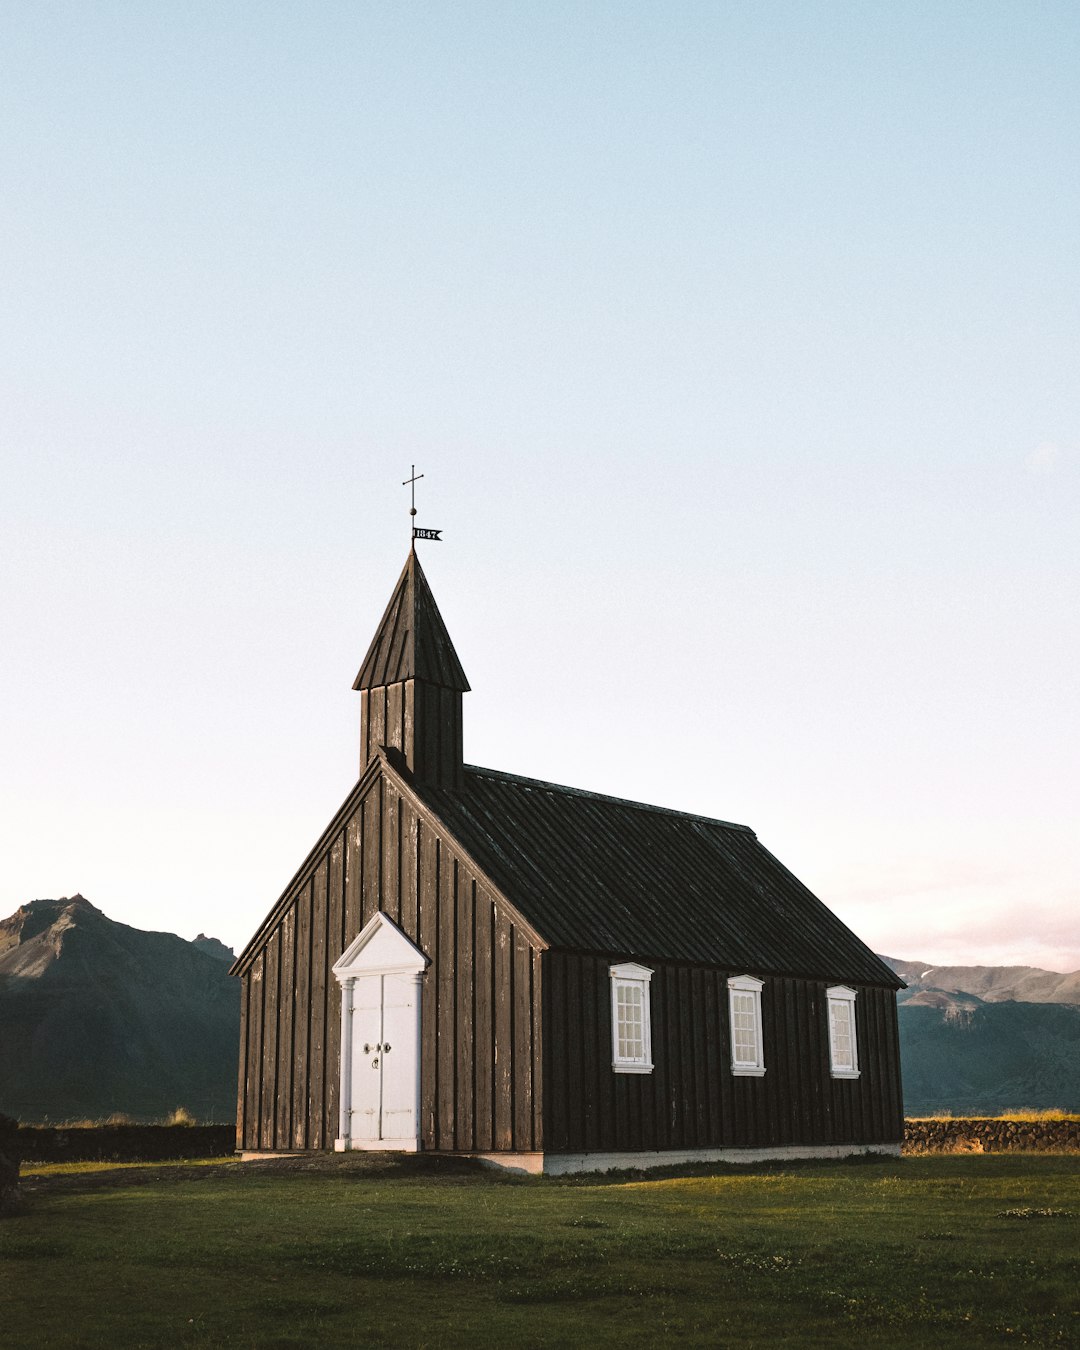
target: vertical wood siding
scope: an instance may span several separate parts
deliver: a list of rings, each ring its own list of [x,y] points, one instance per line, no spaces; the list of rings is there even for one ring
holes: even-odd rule
[[[247,1104],[249,1037],[249,1003],[251,987],[251,980],[243,979],[241,988],[238,1080],[236,1130],[236,1146],[241,1150],[244,1146],[244,1122]]]
[[[462,692],[422,680],[409,679],[390,685],[361,690],[360,743],[360,767],[361,773],[380,746],[399,749],[415,778],[438,786],[461,787],[463,779]]]
[[[541,955],[463,861],[386,779],[378,776],[327,844],[320,859],[299,879],[273,931],[244,974],[238,1145],[250,1150],[331,1149],[338,1132],[340,989],[330,967],[376,911],[385,911],[430,959],[422,991],[421,1132],[424,1148],[469,1151],[542,1149]],[[449,736],[460,734],[450,718]]]
[[[311,1016],[302,1011],[311,1007],[311,967],[312,947],[311,928],[314,908],[312,896],[313,878],[303,886],[294,907],[296,916],[295,991],[293,1029],[292,1088],[291,1112],[292,1116],[291,1147],[295,1149],[307,1149],[310,1129],[307,1107],[308,1097],[306,1079],[310,1060]]]
[[[544,955],[544,1141],[548,1152],[780,1146],[795,1144],[896,1143],[903,1136],[895,994],[891,990],[862,986],[855,1005],[861,1076],[855,1080],[834,1079],[830,1075],[825,981],[767,977],[762,994],[765,1077],[738,1077],[731,1074],[727,976],[744,972],[652,962],[651,1015],[654,1072],[650,1074],[616,1074],[612,1069],[609,960],[592,955],[549,952]]]

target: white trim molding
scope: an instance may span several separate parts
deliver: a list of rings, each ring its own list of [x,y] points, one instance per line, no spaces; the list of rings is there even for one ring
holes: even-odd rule
[[[857,1079],[860,1075],[858,1060],[857,1029],[855,1007],[858,992],[846,986],[838,985],[826,989],[828,1025],[828,1036],[831,1077],[843,1079]]]
[[[346,979],[374,971],[382,974],[401,973],[423,973],[430,961],[394,921],[382,911],[377,911],[333,965],[332,970],[339,983],[345,984]]]
[[[338,976],[341,987],[340,1081],[339,1104],[339,1131],[335,1143],[335,1151],[343,1151],[351,1146],[352,1062],[352,1021],[355,978]]]
[[[423,978],[429,960],[388,915],[378,910],[333,965],[332,970],[341,987],[339,1133],[333,1145],[336,1151],[360,1149],[391,1149],[399,1151],[419,1150],[421,1035],[420,1006]],[[415,1027],[411,1049],[414,1059],[414,1116],[417,1132],[415,1137],[365,1142],[357,1138],[353,1130],[353,1041],[354,1013],[357,979],[373,975],[410,979],[414,985]]]
[[[763,1077],[765,1073],[761,1005],[761,993],[765,982],[749,974],[728,978],[731,1072],[735,1076]]]
[[[653,1072],[651,1033],[650,984],[654,971],[631,961],[610,966],[612,1031],[612,1067],[614,1072],[646,1074]]]
[[[475,1157],[482,1166],[505,1171],[535,1175],[560,1175],[630,1169],[634,1170],[708,1163],[755,1165],[763,1162],[846,1158],[866,1155],[892,1159],[901,1157],[901,1145],[897,1143],[850,1143],[830,1145],[790,1145],[759,1148],[729,1147],[648,1151],[562,1153],[492,1153],[465,1155]]]

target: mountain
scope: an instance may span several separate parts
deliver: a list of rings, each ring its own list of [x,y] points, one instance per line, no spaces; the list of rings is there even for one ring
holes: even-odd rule
[[[943,1007],[907,1003],[898,1007],[905,1115],[925,1115],[944,1110],[957,1114],[997,1114],[1020,1107],[1080,1111],[1080,1006],[1012,1002]]]
[[[882,957],[909,985],[897,996],[905,1115],[923,1115],[945,1110],[958,1114],[994,1114],[1020,1107],[1080,1111],[1080,972],[1064,974],[1031,967],[941,966]]]
[[[224,962],[231,966],[236,959],[234,950],[217,939],[200,933],[192,941],[192,945],[206,954]]]
[[[144,931],[115,922],[79,894],[69,898],[30,901],[0,925],[0,1111],[26,1121],[98,1118],[120,1111],[138,1118],[158,1118],[183,1105],[201,1120],[234,1120],[239,1022],[239,985],[228,976],[229,948],[204,934],[191,943],[173,934]]]
[[[906,961],[883,956],[883,960],[907,983],[909,989],[898,995],[901,1003],[911,1001],[927,991],[974,995],[984,1002],[1001,1002],[1010,1000],[1022,1002],[1080,1004],[1080,971],[1064,974],[1026,966],[935,966],[928,962]]]

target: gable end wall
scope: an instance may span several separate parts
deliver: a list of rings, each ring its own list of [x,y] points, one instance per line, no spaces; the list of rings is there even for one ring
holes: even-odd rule
[[[422,985],[421,1128],[424,1148],[469,1151],[540,1151],[542,1144],[540,953],[509,910],[453,846],[386,774],[376,775],[281,904],[277,921],[243,975],[237,1146],[246,1150],[317,1150],[334,1148],[339,1110],[340,989],[330,967],[377,910],[386,912],[430,960]]]

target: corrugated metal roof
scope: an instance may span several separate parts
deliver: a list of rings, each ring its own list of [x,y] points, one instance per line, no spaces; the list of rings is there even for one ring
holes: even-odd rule
[[[414,789],[550,946],[718,965],[725,968],[900,987],[898,977],[762,845],[748,827],[605,796],[467,765],[463,792],[414,784]]]
[[[415,552],[411,552],[353,685],[355,690],[380,687],[411,679],[422,679],[445,688],[467,692],[470,687]]]

